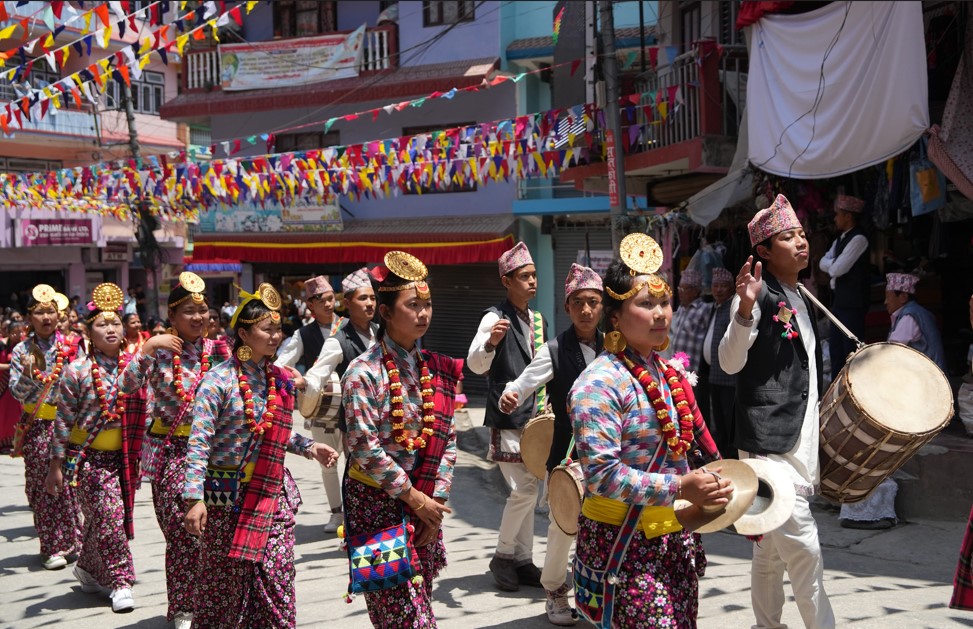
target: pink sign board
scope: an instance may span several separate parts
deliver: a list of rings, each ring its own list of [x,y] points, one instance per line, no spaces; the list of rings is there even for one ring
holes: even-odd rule
[[[15,247],[84,245],[94,243],[92,221],[88,219],[16,219],[15,224]]]

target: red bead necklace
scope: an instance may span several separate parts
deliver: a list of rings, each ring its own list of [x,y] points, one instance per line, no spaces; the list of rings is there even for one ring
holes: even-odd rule
[[[396,443],[403,444],[406,451],[420,450],[427,445],[427,436],[431,436],[434,432],[432,427],[435,421],[433,391],[429,386],[431,379],[427,364],[420,351],[418,361],[420,379],[423,414],[422,420],[423,427],[420,433],[414,438],[405,431],[405,418],[403,388],[400,377],[400,373],[391,354],[383,342],[383,362],[390,379],[391,411],[392,419],[393,437]]]
[[[243,373],[242,366],[239,360],[234,358],[236,362],[239,386],[244,402],[244,414],[248,425],[252,433],[262,434],[273,426],[272,420],[277,407],[277,382],[272,365],[269,360],[265,361],[266,379],[268,385],[266,406],[259,423],[256,421],[253,394],[246,375]]]
[[[644,388],[656,412],[656,416],[660,423],[663,436],[674,458],[683,458],[690,448],[693,438],[693,416],[684,389],[680,386],[680,380],[674,368],[669,365],[659,362],[670,388],[679,419],[679,433],[671,420],[668,406],[657,384],[647,370],[641,365],[634,362],[625,354],[620,352],[615,356],[625,364],[632,374]]]
[[[40,381],[42,385],[46,386],[51,383],[56,381],[59,377],[63,369],[67,353],[64,343],[58,341],[56,344],[56,358],[55,363],[50,373],[45,375],[38,368],[34,367],[32,372],[34,379]]]
[[[192,402],[193,396],[185,391],[182,376],[181,356],[174,353],[172,358],[174,386],[178,397],[185,403]],[[201,380],[210,367],[210,354],[205,350],[205,342],[200,362],[200,372],[196,379],[196,383]]]
[[[102,414],[105,418],[107,423],[111,423],[120,421],[122,415],[125,411],[125,394],[120,394],[116,395],[114,410],[111,408],[107,399],[107,390],[103,382],[101,370],[96,360],[92,356],[91,361],[91,375],[94,388],[98,398],[99,404]],[[126,364],[124,354],[120,354],[118,361],[118,378],[120,378]]]

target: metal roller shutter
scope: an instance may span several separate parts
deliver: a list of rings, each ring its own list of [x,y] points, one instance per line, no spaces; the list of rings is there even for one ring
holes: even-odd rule
[[[552,238],[554,250],[555,276],[553,279],[555,291],[555,325],[552,334],[557,334],[567,329],[571,325],[570,318],[562,306],[565,302],[564,282],[572,263],[577,262],[579,251],[585,251],[590,247],[591,251],[612,249],[610,225],[609,218],[599,217],[591,221],[557,221],[552,230]],[[544,277],[545,282],[553,280]]]
[[[507,296],[499,278],[496,263],[430,266],[430,287],[433,298],[433,318],[430,328],[423,340],[423,346],[428,349],[457,358],[465,359],[479,323],[483,310],[502,301]],[[486,392],[486,377],[474,374],[464,367],[464,393],[469,397],[484,397]]]

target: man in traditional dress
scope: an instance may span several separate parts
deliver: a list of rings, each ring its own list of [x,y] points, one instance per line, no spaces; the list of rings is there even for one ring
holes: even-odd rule
[[[573,323],[570,328],[545,344],[536,354],[527,369],[515,380],[507,384],[499,403],[501,410],[509,413],[516,409],[520,400],[532,394],[540,387],[547,386],[554,415],[554,434],[547,464],[548,475],[567,458],[577,459],[573,442],[573,428],[567,406],[568,393],[578,377],[603,349],[603,334],[598,328],[602,313],[602,280],[593,269],[573,263],[565,283],[565,309]],[[546,614],[552,624],[562,626],[575,625],[578,615],[567,600],[571,587],[565,580],[570,552],[574,536],[566,534],[551,515],[547,538],[547,550],[540,580],[547,593]]]
[[[736,278],[736,293],[731,306],[731,322],[719,345],[719,361],[724,372],[737,375],[735,443],[741,458],[758,457],[776,461],[786,468],[797,492],[794,510],[786,522],[754,544],[751,577],[751,596],[757,629],[780,628],[784,601],[783,576],[786,569],[805,627],[816,629],[835,628],[834,614],[823,584],[823,562],[816,524],[810,510],[809,499],[820,480],[818,403],[822,385],[821,354],[815,321],[809,303],[798,293],[798,273],[809,265],[809,247],[803,229],[788,199],[779,194],[770,207],[758,212],[748,225],[753,252]]]
[[[499,590],[516,591],[522,585],[542,588],[540,570],[533,562],[534,506],[537,500],[538,480],[524,465],[520,453],[520,438],[526,422],[546,407],[546,395],[543,389],[523,399],[517,408],[508,413],[500,409],[499,400],[508,382],[518,377],[547,340],[547,325],[541,314],[530,310],[529,302],[537,293],[536,269],[526,245],[520,241],[499,258],[499,274],[508,294],[505,301],[485,311],[469,350],[467,362],[473,373],[488,374],[489,388],[484,423],[491,428],[490,459],[498,463],[506,483],[511,491],[504,508],[495,555],[489,565]]]
[[[933,361],[945,372],[946,368],[944,350],[941,335],[933,313],[916,302],[915,295],[919,277],[911,274],[888,273],[885,295],[885,306],[891,317],[891,327],[888,338],[889,342],[901,343],[921,352]]]
[[[698,372],[702,364],[703,347],[713,304],[701,300],[702,278],[701,273],[694,269],[687,269],[682,273],[678,287],[679,305],[673,315],[670,336],[671,340],[668,355],[680,352],[687,354],[690,361],[689,370]],[[700,395],[698,399],[705,400],[706,396]]]

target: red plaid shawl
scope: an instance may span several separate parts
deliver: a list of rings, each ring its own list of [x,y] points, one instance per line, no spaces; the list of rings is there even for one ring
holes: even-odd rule
[[[434,426],[434,432],[426,446],[420,453],[416,466],[410,475],[413,485],[425,494],[432,496],[435,490],[435,485],[439,472],[439,467],[451,434],[454,429],[453,420],[455,392],[456,384],[460,379],[464,362],[444,355],[424,351],[423,355],[433,379],[432,384],[434,391],[434,412],[437,420]]]
[[[273,370],[278,383],[278,405],[272,421],[272,428],[264,433],[262,442],[259,446],[253,476],[244,493],[241,511],[234,533],[228,558],[259,562],[263,559],[284,476],[284,457],[291,432],[294,401],[291,382],[283,370],[274,365]]]
[[[135,494],[140,485],[140,471],[139,464],[146,427],[147,403],[147,388],[143,387],[125,398],[125,411],[122,418],[122,461],[120,482],[122,493],[124,512],[124,529],[129,540],[134,539],[133,513]]]

